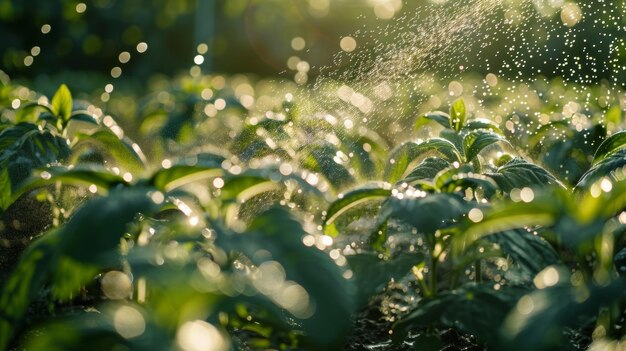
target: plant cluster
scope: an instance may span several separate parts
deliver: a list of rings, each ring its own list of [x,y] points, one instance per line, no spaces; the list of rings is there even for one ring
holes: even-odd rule
[[[513,138],[510,126],[492,119],[472,117],[463,98],[455,101],[448,112],[427,112],[414,121],[415,133],[429,136],[395,145],[365,126],[349,127],[333,115],[307,116],[290,96],[263,115],[250,114],[241,123],[197,113],[198,104],[224,104],[245,114],[247,110],[236,98],[225,96],[203,98],[201,86],[173,98],[150,100],[143,106],[145,127],[139,130],[152,139],[150,160],[111,115],[95,112],[93,105],[74,100],[68,88],[62,85],[50,100],[4,80],[0,86],[0,181],[2,289],[0,293],[0,348],[72,349],[193,350],[269,349],[341,350],[351,335],[356,312],[370,309],[392,281],[402,283],[411,302],[394,314],[388,334],[394,344],[434,350],[442,348],[441,331],[451,328],[474,336],[480,345],[509,350],[617,347],[622,337],[626,259],[626,146],[626,133],[613,131],[623,118],[618,108],[609,122],[586,115],[586,128],[559,121],[543,121],[526,137]],[[193,143],[209,131],[211,143]],[[12,98],[24,89],[24,100]]]

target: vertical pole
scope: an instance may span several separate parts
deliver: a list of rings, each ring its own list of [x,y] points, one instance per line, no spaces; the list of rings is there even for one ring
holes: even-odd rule
[[[196,53],[195,51],[198,45],[205,43],[208,47],[208,51],[204,56],[204,62],[200,66],[203,72],[204,73],[211,72],[213,68],[213,41],[215,26],[215,18],[216,20],[215,11],[216,11],[215,0],[197,0],[197,3],[195,16],[194,39],[194,56]]]

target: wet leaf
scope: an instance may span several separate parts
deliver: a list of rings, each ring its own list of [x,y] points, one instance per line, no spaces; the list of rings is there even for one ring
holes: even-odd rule
[[[120,167],[129,172],[136,175],[146,172],[146,162],[145,157],[138,146],[133,147],[134,143],[126,138],[120,138],[115,134],[109,130],[103,129],[90,134],[79,133],[77,136],[78,143],[73,147],[76,149],[87,146],[95,146],[99,152],[110,157],[112,162],[116,164]]]
[[[51,101],[51,108],[55,116],[63,121],[68,121],[72,112],[72,106],[73,104],[71,92],[65,84],[62,84],[58,89],[54,95]]]
[[[414,127],[415,130],[418,130],[431,122],[435,122],[439,124],[445,128],[451,128],[450,116],[446,113],[439,111],[435,112],[430,112],[418,117]]]
[[[615,179],[614,171],[626,166],[626,149],[619,149],[612,152],[593,165],[581,178],[576,185],[577,190],[578,189],[586,188],[590,186],[596,181],[604,177],[608,177]]]
[[[440,138],[433,138],[420,143],[413,142],[409,142],[402,144],[391,151],[384,175],[384,179],[391,183],[394,183],[402,179],[407,169],[416,159],[422,155],[432,151],[442,155],[450,162],[461,161],[461,157],[456,147],[448,140]]]
[[[462,129],[465,124],[466,116],[466,108],[463,99],[457,99],[450,108],[450,119],[451,127],[458,132]]]
[[[515,158],[513,159],[497,169],[496,173],[486,173],[486,175],[492,178],[498,185],[502,191],[509,192],[513,189],[516,188],[520,189],[526,187],[555,185],[563,187],[562,183],[546,170],[539,166],[530,163],[520,158]]]
[[[379,215],[378,223],[386,222],[389,218],[395,218],[413,226],[421,233],[432,234],[437,230],[452,225],[455,221],[459,219],[472,208],[473,205],[463,200],[461,196],[454,194],[438,193],[436,194],[429,194],[424,197],[405,197],[401,199],[395,197],[391,197],[384,203]]]
[[[465,152],[465,156],[466,160],[470,161],[477,157],[480,152],[485,148],[495,143],[505,140],[499,135],[490,131],[482,130],[477,130],[469,133],[465,136],[463,140],[463,144]]]
[[[604,140],[597,149],[594,155],[593,161],[594,165],[598,164],[602,160],[613,153],[615,150],[620,149],[626,144],[626,131],[621,131],[612,135]]]
[[[295,316],[306,332],[308,343],[329,350],[340,350],[352,326],[351,317],[354,307],[353,287],[342,276],[341,270],[328,255],[314,247],[308,247],[303,244],[302,240],[306,233],[299,222],[283,209],[279,208],[272,208],[256,217],[249,226],[246,233],[232,237],[218,236],[221,247],[237,249],[250,257],[257,266],[268,260],[254,255],[261,249],[269,251],[273,260],[279,262],[285,270],[286,279],[294,281],[302,286],[307,292],[310,299],[310,303],[313,308],[310,317]]]
[[[416,180],[425,180],[432,179],[441,171],[445,169],[450,166],[449,162],[440,158],[430,157],[425,159],[409,173],[402,181],[409,182]]]
[[[370,298],[383,289],[391,279],[399,280],[408,274],[413,266],[423,262],[424,256],[420,253],[403,253],[395,257],[387,259],[380,259],[378,253],[370,253],[360,253],[346,257],[349,265],[354,274],[358,290],[358,306],[364,306]]]
[[[323,229],[326,234],[332,236],[340,234],[334,223],[339,216],[347,211],[356,207],[365,202],[380,200],[387,198],[391,193],[391,186],[387,183],[378,183],[367,186],[360,187],[344,194],[332,203],[330,205],[327,211],[326,218],[323,224]]]
[[[495,291],[491,285],[482,285],[470,284],[458,289],[442,293],[431,299],[424,299],[417,308],[404,317],[393,326],[394,338],[402,338],[410,332],[434,326],[441,327],[453,327],[474,335],[493,346],[499,345],[500,340],[496,331],[500,328],[508,313],[515,305],[519,296],[523,293],[523,290],[510,287]]]
[[[563,333],[566,327],[581,328],[589,324],[601,308],[610,306],[614,302],[623,301],[625,297],[626,283],[621,279],[612,282],[605,286],[598,286],[594,285],[574,287],[569,284],[568,277],[560,277],[565,283],[533,292],[522,297],[503,322],[502,334],[506,340],[506,349],[513,350],[552,350],[562,347],[566,341]]]

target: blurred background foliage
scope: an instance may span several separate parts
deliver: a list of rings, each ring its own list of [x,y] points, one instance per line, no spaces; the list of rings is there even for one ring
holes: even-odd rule
[[[192,75],[215,72],[226,73],[250,73],[263,76],[283,76],[292,79],[298,62],[306,61],[309,76],[315,76],[321,67],[336,67],[335,56],[340,50],[340,38],[357,33],[364,39],[358,46],[373,46],[401,40],[397,37],[416,29],[406,23],[423,20],[435,10],[440,14],[455,8],[445,0],[290,0],[157,0],[153,1],[87,0],[52,1],[44,0],[0,0],[0,65],[9,76],[32,80],[33,87],[45,93],[52,93],[62,80],[69,81],[73,91],[91,93],[113,80],[122,86],[128,84],[136,91],[145,88],[145,80],[158,74],[172,75],[191,70]],[[512,40],[510,31],[489,27],[470,35],[491,35],[491,40],[476,40],[463,48],[464,52],[480,52],[476,62],[482,62],[480,58],[494,58],[493,62],[506,59],[505,47]],[[564,1],[534,0],[532,8],[539,14],[537,23],[513,23],[528,28],[516,32],[522,36],[533,36],[533,30],[546,25],[540,19],[557,20]],[[521,0],[504,0],[506,6],[493,10],[493,17],[512,21],[528,8]],[[603,34],[618,30],[623,19],[612,18],[604,11],[590,11],[584,15],[590,18],[580,25],[594,24],[597,20],[615,24],[602,27]],[[558,37],[569,29],[565,26],[545,44],[558,55],[564,44]],[[577,44],[596,38],[598,32],[592,28],[580,28]],[[531,57],[520,74],[531,76],[537,73]],[[550,74],[559,59],[543,64],[543,74]],[[614,8],[623,7],[623,0],[610,0],[605,5]],[[601,56],[609,52],[604,46],[612,44],[607,42],[592,55]],[[626,56],[626,50],[616,51],[617,61],[624,62]],[[486,74],[484,62],[472,68]],[[599,79],[607,78],[612,72],[599,72]],[[390,37],[386,26],[391,25],[395,34]],[[496,20],[493,25],[506,25]],[[595,67],[581,67],[589,71]]]

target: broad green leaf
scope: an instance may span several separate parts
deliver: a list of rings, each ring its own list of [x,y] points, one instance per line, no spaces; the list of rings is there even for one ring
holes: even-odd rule
[[[457,99],[450,108],[450,119],[451,127],[458,132],[464,127],[466,118],[466,108],[463,99]]]
[[[73,147],[76,149],[87,146],[91,146],[96,147],[99,152],[110,157],[112,162],[127,171],[135,175],[144,173],[146,170],[146,161],[144,156],[138,145],[126,138],[121,139],[110,130],[103,129],[90,134],[79,133],[77,136],[78,143]]]
[[[233,202],[242,203],[251,198],[259,194],[269,191],[279,189],[282,185],[267,178],[259,175],[244,174],[226,179],[224,185],[221,189],[221,194],[220,199],[226,202]]]
[[[59,233],[60,241],[60,250],[67,256],[79,262],[87,264],[101,264],[106,265],[115,262],[116,248],[119,244],[122,235],[126,233],[127,225],[135,219],[138,213],[148,214],[155,210],[156,206],[147,194],[149,189],[135,188],[137,189],[123,189],[111,192],[109,196],[96,198],[88,202],[78,210],[65,226],[60,229]]]
[[[10,192],[3,192],[3,199],[0,204],[4,210],[11,202],[16,197],[11,194],[16,191],[23,182],[31,177],[33,171],[37,168],[46,167],[50,165],[64,160],[69,156],[70,150],[65,139],[58,136],[54,135],[47,130],[40,130],[35,124],[21,123],[5,129],[0,132],[0,164],[10,179]],[[8,191],[9,187],[4,184],[6,174],[1,174],[3,185],[3,189]]]
[[[62,259],[70,258],[86,265],[100,264],[107,268],[117,261],[114,257],[119,255],[115,249],[126,230],[126,225],[133,220],[137,212],[150,212],[154,205],[143,191],[121,191],[104,198],[94,199],[81,208],[65,226],[47,233],[41,238],[30,244],[4,285],[0,297],[0,348],[4,348],[23,319],[27,308],[43,287],[59,269]],[[73,287],[75,291],[88,281],[67,280],[67,277],[57,277],[55,283],[60,292],[66,292]],[[83,275],[83,279],[92,279]]]
[[[452,239],[452,245],[455,255],[460,255],[464,250],[482,237],[510,230],[536,226],[549,225],[555,224],[563,209],[559,207],[560,201],[555,200],[556,194],[546,194],[542,197],[536,197],[535,200],[529,203],[521,202],[511,202],[499,205],[488,211],[484,211],[482,220],[476,223],[467,221],[465,227],[456,235]]]
[[[435,176],[433,180],[437,190],[444,186],[444,184],[450,181],[455,179],[460,174],[471,172],[472,169],[470,165],[466,164],[459,167],[449,167],[441,171]]]
[[[612,152],[593,165],[581,178],[575,188],[580,189],[588,187],[598,180],[604,177],[615,179],[614,171],[620,169],[626,165],[626,149],[619,149]],[[626,135],[626,133],[622,135]]]
[[[367,304],[368,300],[383,289],[391,279],[399,280],[408,274],[413,266],[423,262],[424,258],[422,254],[418,253],[403,253],[395,257],[387,259],[380,259],[378,253],[369,252],[346,256],[348,263],[354,274],[358,291],[358,306],[362,307]]]
[[[450,167],[450,163],[442,158],[434,157],[429,157],[425,159],[409,173],[402,181],[409,183],[416,180],[425,180],[432,179],[441,171],[449,167]]]
[[[324,142],[319,144],[309,145],[298,151],[303,154],[302,163],[303,166],[315,172],[321,173],[335,189],[341,189],[355,182],[354,178],[344,164],[341,164],[335,161],[337,156],[337,149],[329,143]]]
[[[490,131],[482,130],[470,131],[463,139],[463,144],[465,152],[465,158],[468,162],[474,159],[482,150],[488,146],[497,142],[505,140],[499,135]]]
[[[575,287],[570,284],[568,276],[562,276],[564,272],[559,272],[558,280],[561,284],[541,290],[537,290],[520,298],[515,308],[511,309],[503,324],[502,333],[507,342],[504,346],[508,350],[549,350],[562,349],[566,340],[563,333],[566,327],[577,329],[587,326],[602,308],[609,307],[614,303],[623,301],[626,297],[626,284],[623,279],[616,280],[605,286],[585,285]]]
[[[448,327],[457,328],[467,333],[477,336],[479,340],[485,341],[491,346],[499,346],[500,342],[497,331],[501,326],[507,315],[524,291],[520,289],[507,287],[495,291],[491,285],[480,285],[470,284],[458,289],[442,293],[431,299],[425,299],[421,301],[417,308],[404,317],[393,326],[395,338],[404,338],[409,332],[431,327]]]
[[[491,178],[477,174],[458,174],[451,179],[447,180],[442,184],[437,187],[443,192],[452,192],[458,189],[464,190],[470,188],[475,192],[482,192],[482,196],[488,200],[498,193],[498,186]],[[480,195],[476,195],[477,198]]]
[[[539,236],[534,235],[523,229],[509,230],[503,231],[487,237],[488,242],[497,243],[501,251],[512,259],[514,263],[518,265],[529,274],[531,278],[550,265],[557,264],[560,260],[558,254],[550,244]]]
[[[449,162],[461,161],[462,159],[457,149],[452,142],[441,138],[433,138],[420,143],[412,142],[407,142],[400,145],[390,152],[389,159],[385,170],[384,179],[391,183],[395,183],[402,179],[407,169],[411,163],[416,161],[420,156],[429,152],[436,152],[444,156]]]
[[[154,186],[160,190],[169,191],[189,183],[195,182],[201,180],[223,175],[224,171],[221,165],[225,158],[222,156],[214,154],[202,154],[194,157],[193,162],[188,162],[184,160],[168,168],[161,169],[154,173],[150,179],[149,184]]]
[[[384,203],[379,215],[378,223],[382,223],[391,218],[395,218],[416,228],[419,232],[427,234],[433,234],[438,230],[451,225],[462,217],[472,208],[472,204],[467,202],[460,196],[456,194],[437,193],[435,194],[428,194],[422,197],[405,196],[401,199],[397,197],[391,197]]]
[[[79,121],[88,123],[94,125],[99,125],[99,124],[96,118],[93,114],[89,112],[84,110],[79,110],[81,111],[74,111],[71,115],[69,119],[69,120],[74,121]]]
[[[529,146],[531,150],[541,147],[545,143],[550,145],[555,135],[563,135],[567,138],[571,138],[574,132],[569,121],[565,120],[560,120],[558,121],[553,121],[539,127],[537,129],[529,138]]]
[[[33,190],[53,183],[60,182],[65,185],[70,185],[88,187],[92,185],[96,186],[98,191],[107,191],[118,185],[129,185],[121,176],[112,173],[105,169],[77,167],[70,169],[56,166],[54,167],[49,167],[25,181],[15,191],[12,195],[14,201],[20,196]]]
[[[50,105],[46,104],[41,104],[35,101],[31,102],[24,103],[20,106],[18,116],[16,116],[16,122],[34,122],[37,120],[43,120],[47,121],[56,127],[57,117],[54,116],[54,113]],[[45,111],[38,114],[34,113],[39,109],[43,109]]]
[[[306,290],[308,299],[301,296],[297,303],[287,309],[302,326],[308,337],[306,339],[313,349],[341,350],[352,326],[351,316],[354,310],[353,286],[342,276],[342,271],[328,255],[314,247],[306,247],[301,240],[306,234],[301,224],[283,209],[274,207],[256,217],[249,226],[246,233],[231,236],[218,235],[217,245],[242,252],[258,266],[280,264],[284,270],[286,279],[295,282]],[[271,255],[270,257],[258,255],[259,250],[267,250]]]
[[[290,159],[289,154],[284,151],[280,146],[280,141],[288,140],[290,136],[285,130],[284,126],[290,122],[286,120],[278,120],[266,118],[253,125],[246,125],[242,131],[234,138],[231,148],[236,155],[243,161],[247,161],[254,158],[260,158],[264,156],[280,154],[285,159]],[[274,141],[273,145],[267,144],[267,139]]]
[[[447,140],[453,144],[458,152],[460,156],[464,156],[463,138],[463,134],[452,129],[444,129],[439,133],[439,137],[443,139]],[[459,161],[460,162],[464,161],[462,157]]]
[[[612,135],[604,140],[597,149],[594,155],[593,161],[594,165],[604,159],[616,150],[622,148],[626,143],[626,131],[621,131]]]
[[[358,188],[341,195],[338,199],[331,203],[327,211],[326,218],[323,223],[323,229],[326,234],[332,236],[340,234],[334,223],[339,216],[349,210],[356,207],[365,202],[386,199],[391,193],[391,186],[387,183],[378,183]]]
[[[435,122],[439,124],[445,128],[451,128],[450,116],[444,112],[438,111],[434,112],[430,112],[418,117],[414,127],[415,130],[418,130],[431,122]]]
[[[280,188],[287,182],[295,182],[306,194],[320,197],[324,195],[316,186],[312,185],[306,181],[301,173],[297,172],[293,172],[288,175],[284,175],[280,172],[278,164],[258,169],[251,169],[237,175],[229,174],[225,174],[224,179],[225,183],[221,190],[221,199],[227,201],[244,201],[263,192]]]
[[[32,300],[38,295],[51,274],[58,255],[58,232],[53,231],[48,233],[42,238],[33,243],[23,252],[19,261],[8,278],[3,284],[0,296],[0,349],[5,350],[15,332],[19,327]]]
[[[82,351],[87,347],[91,350],[111,350],[117,347],[137,351],[163,351],[175,349],[178,347],[171,331],[161,324],[157,324],[155,316],[151,307],[126,301],[110,301],[97,306],[97,310],[85,311],[76,311],[68,316],[57,316],[51,321],[43,324],[35,333],[31,333],[24,342],[24,349],[35,351]],[[129,338],[122,336],[137,325],[141,326],[141,334]],[[120,322],[120,315],[125,315],[124,322]],[[126,329],[121,329],[119,325],[124,325]]]
[[[478,129],[490,130],[493,132],[502,136],[504,136],[504,133],[496,123],[486,119],[482,119],[474,119],[467,121],[463,129],[466,130],[480,130]]]
[[[611,191],[601,191],[599,195],[590,189],[584,193],[584,197],[571,196],[576,200],[571,201],[574,205],[573,207],[578,210],[573,217],[577,219],[582,223],[589,223],[595,221],[599,221],[603,222],[611,218],[620,214],[626,207],[626,180],[612,182]],[[601,186],[601,182],[597,185]]]
[[[564,188],[561,182],[546,170],[539,166],[529,163],[523,159],[519,158],[515,158],[513,159],[497,169],[496,173],[486,173],[486,175],[492,178],[498,185],[502,191],[509,192],[515,188],[520,188],[538,186],[543,186],[556,185]]]
[[[363,181],[367,181],[376,178],[378,178],[383,169],[384,161],[389,148],[387,144],[379,135],[372,131],[359,128],[358,133],[355,130],[354,134],[345,134],[342,139],[341,148],[346,155],[354,155],[350,159],[350,164],[356,171],[356,177]]]
[[[68,87],[63,83],[58,89],[54,95],[51,101],[51,108],[54,113],[56,117],[65,122],[69,119],[72,112],[72,104],[73,106],[72,96]]]

